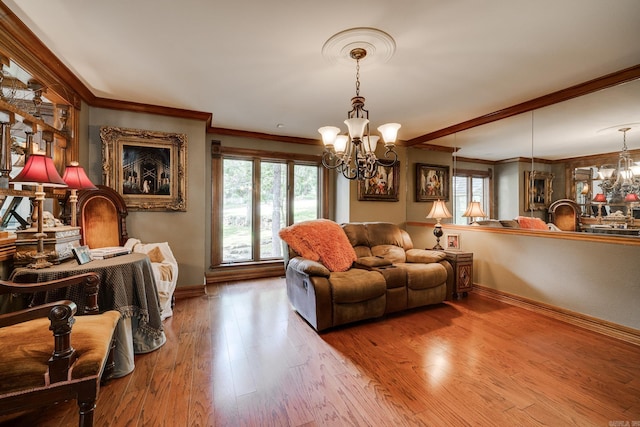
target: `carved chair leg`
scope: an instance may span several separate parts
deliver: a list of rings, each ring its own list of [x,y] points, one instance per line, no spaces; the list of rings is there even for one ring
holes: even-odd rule
[[[88,401],[78,401],[79,411],[79,427],[93,427],[93,422],[95,406],[95,399]]]

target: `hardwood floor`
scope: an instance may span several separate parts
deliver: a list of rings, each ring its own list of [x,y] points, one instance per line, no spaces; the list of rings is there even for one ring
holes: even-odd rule
[[[178,300],[173,316],[164,323],[169,342],[157,352],[136,356],[136,370],[126,377],[112,381],[102,388],[96,411],[95,426],[312,426],[316,425],[355,426],[570,426],[640,425],[640,348],[519,308],[471,293],[466,299],[394,315],[381,320],[354,325],[318,335],[288,306],[283,279],[267,279],[209,287],[207,296]],[[76,426],[76,402],[69,402],[40,414],[29,414],[14,425]]]

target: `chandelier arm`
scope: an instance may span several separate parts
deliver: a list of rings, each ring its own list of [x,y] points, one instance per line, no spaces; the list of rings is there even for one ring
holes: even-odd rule
[[[322,159],[322,163],[325,168],[330,169],[336,169],[340,167],[343,163],[343,159],[342,159],[334,153],[327,150],[323,152]]]
[[[384,159],[380,158],[377,159],[377,163],[382,166],[387,167],[393,166],[398,160],[398,154],[392,148],[388,147],[385,152],[384,155]],[[391,157],[389,156],[392,155]]]

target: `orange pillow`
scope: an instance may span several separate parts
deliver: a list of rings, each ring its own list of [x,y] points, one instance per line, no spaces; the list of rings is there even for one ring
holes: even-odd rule
[[[516,219],[520,227],[524,229],[529,229],[549,231],[549,228],[545,222],[538,218],[527,217],[523,216],[518,216]]]
[[[279,235],[292,249],[303,257],[311,260],[320,262],[331,271],[347,271],[357,259],[354,249],[351,245],[342,227],[333,221],[325,219],[318,219],[297,223],[280,230]]]

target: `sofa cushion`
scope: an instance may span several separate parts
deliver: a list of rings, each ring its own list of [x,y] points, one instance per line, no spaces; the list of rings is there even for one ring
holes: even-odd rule
[[[438,262],[446,258],[446,253],[443,251],[439,251],[419,249],[411,249],[406,252],[406,258],[407,262],[412,263],[431,263]]]
[[[410,289],[426,289],[438,286],[446,282],[447,278],[447,270],[442,264],[438,263],[423,264],[417,263],[405,263],[401,264],[398,264],[397,267],[406,270],[407,276],[407,287]]]
[[[378,267],[391,265],[392,263],[391,261],[383,257],[368,256],[366,257],[359,257],[356,261],[356,266],[359,267],[371,268],[372,267]]]
[[[395,224],[380,222],[373,222],[371,223],[365,223],[367,231],[369,246],[390,245],[396,246],[403,249],[412,249],[412,244],[410,238],[406,232]]]
[[[367,230],[364,223],[347,223],[341,225],[351,245],[354,247],[360,246],[369,247],[371,246],[368,237]]]
[[[348,270],[357,258],[354,250],[342,228],[336,223],[330,220],[324,219],[318,219],[297,223],[280,230],[279,235],[292,249],[303,257],[311,260],[320,262],[333,272],[344,271]]]
[[[393,263],[404,262],[406,261],[406,256],[405,251],[402,247],[386,244],[382,245],[372,246],[371,251],[372,255],[378,257],[382,257],[389,260]]]
[[[348,271],[332,273],[329,279],[332,289],[332,296],[333,302],[339,304],[352,303],[356,303],[376,298],[386,294],[386,285],[383,277],[379,272],[360,269],[352,269]]]

